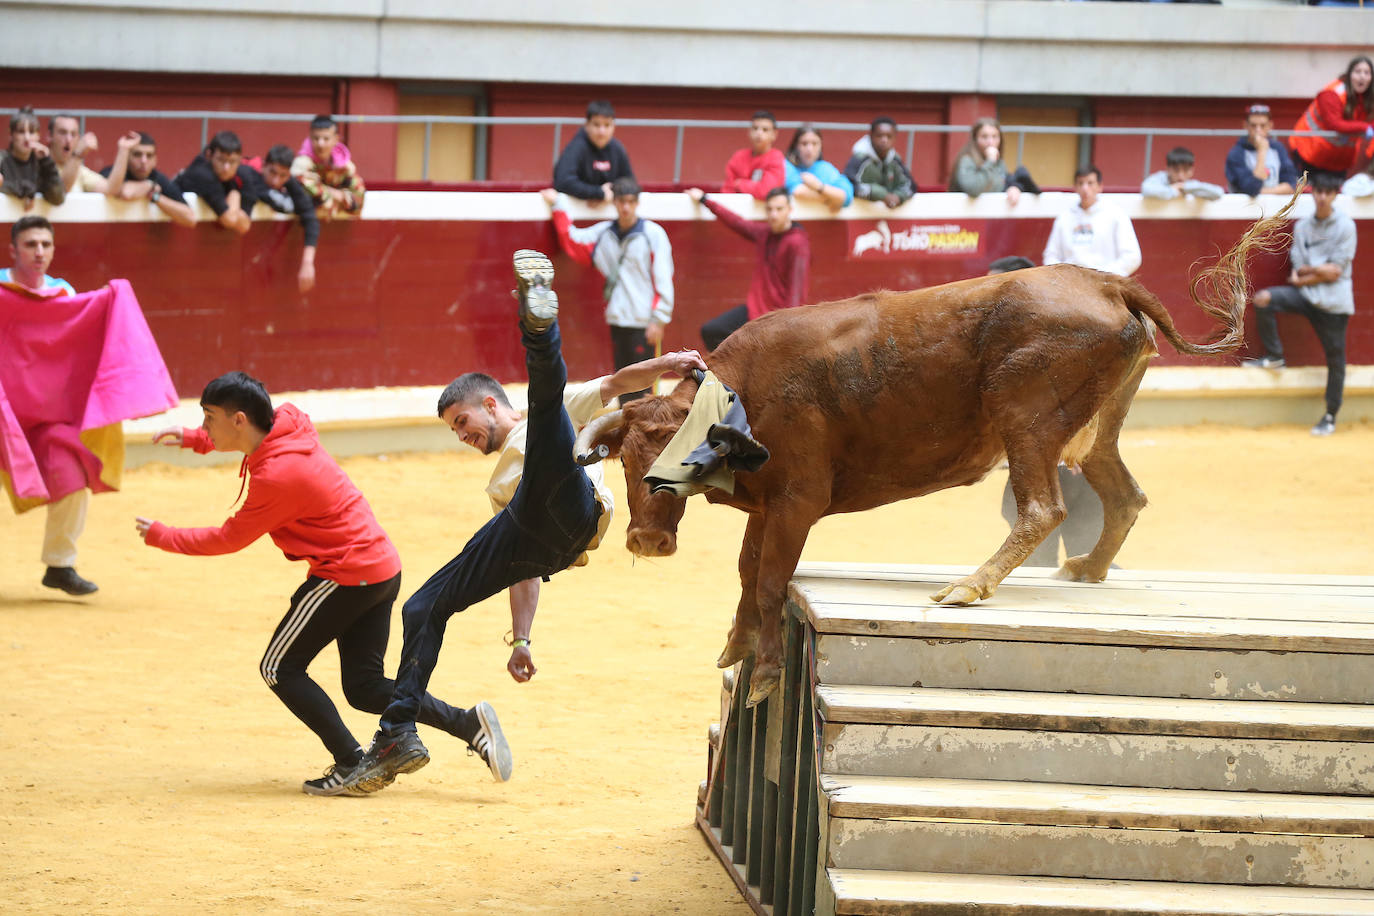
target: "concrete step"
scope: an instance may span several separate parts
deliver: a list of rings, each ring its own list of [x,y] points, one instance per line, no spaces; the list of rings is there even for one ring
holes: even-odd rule
[[[830,774],[1039,781],[1167,788],[1321,794],[1374,795],[1374,743],[1374,708],[1350,705],[1189,700],[922,688],[820,686],[816,697],[824,718],[822,771]]]
[[[821,784],[830,817],[941,819],[1032,825],[1129,828],[1157,830],[1197,830],[1242,833],[1256,832],[1364,837],[1374,835],[1374,798],[1182,790],[981,780],[821,775]]]
[[[1371,916],[1374,912],[1374,894],[1353,890],[1219,885],[924,873],[831,868],[827,870],[829,890],[834,898],[836,913],[857,916],[941,916],[974,912],[991,916],[1035,914],[1075,914],[1079,916],[1154,916],[1158,914],[1188,914],[1192,916]]]

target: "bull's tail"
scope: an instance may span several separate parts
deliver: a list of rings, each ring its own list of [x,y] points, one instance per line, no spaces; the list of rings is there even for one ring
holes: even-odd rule
[[[1162,303],[1139,284],[1129,284],[1126,289],[1127,306],[1134,312],[1148,316],[1179,352],[1191,355],[1218,355],[1234,352],[1244,340],[1243,316],[1249,293],[1246,269],[1250,256],[1256,253],[1276,251],[1286,246],[1290,237],[1286,229],[1288,217],[1307,184],[1304,177],[1286,205],[1272,216],[1257,221],[1242,236],[1232,249],[1221,256],[1215,264],[1192,277],[1189,290],[1192,301],[1219,324],[1221,330],[1207,343],[1196,344],[1182,337]]]

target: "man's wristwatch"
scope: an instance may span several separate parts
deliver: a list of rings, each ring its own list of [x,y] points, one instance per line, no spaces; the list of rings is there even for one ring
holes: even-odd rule
[[[149,198],[150,202],[156,204],[159,200],[161,196],[161,191],[155,184],[150,193]]]

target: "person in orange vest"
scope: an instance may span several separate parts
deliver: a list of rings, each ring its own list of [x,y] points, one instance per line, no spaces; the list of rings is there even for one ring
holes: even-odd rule
[[[1289,143],[1298,171],[1326,171],[1344,177],[1353,165],[1359,140],[1374,136],[1374,65],[1368,57],[1360,56],[1351,60],[1344,74],[1324,87],[1309,105],[1296,124]],[[1343,135],[1333,138],[1316,136],[1320,131],[1336,131]]]

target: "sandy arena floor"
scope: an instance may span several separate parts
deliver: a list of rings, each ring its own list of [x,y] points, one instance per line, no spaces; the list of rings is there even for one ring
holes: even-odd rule
[[[93,600],[66,599],[38,586],[41,511],[0,524],[0,553],[11,558],[0,578],[0,690],[6,698],[0,769],[0,909],[12,913],[451,913],[742,914],[749,912],[691,823],[698,782],[704,776],[707,726],[717,718],[720,677],[713,665],[737,597],[735,560],[745,516],[695,498],[685,517],[678,557],[636,563],[624,549],[623,475],[612,469],[622,508],[590,567],[558,575],[544,590],[534,636],[537,678],[517,686],[504,671],[509,616],[503,595],[455,618],[431,689],[454,703],[489,699],[500,712],[517,761],[513,781],[501,786],[451,738],[423,730],[433,763],[369,799],[319,799],[299,791],[329,761],[318,741],[277,702],[256,674],[259,656],[305,569],[285,561],[266,538],[238,556],[187,559],[145,547],[132,529],[136,513],[179,525],[219,524],[239,489],[234,467],[187,470],[157,465],[127,473],[124,491],[95,499],[78,569],[102,586]],[[1370,574],[1374,546],[1374,427],[1355,425],[1323,441],[1298,428],[1149,430],[1127,434],[1122,451],[1152,502],[1117,559],[1128,568]],[[403,597],[458,549],[488,512],[482,489],[492,460],[467,453],[349,459],[345,464],[399,547],[407,568]],[[1005,471],[980,484],[860,515],[827,519],[811,534],[807,560],[979,564],[1006,533],[998,509]],[[338,702],[337,658],[325,652],[312,670]],[[345,718],[365,744],[376,720],[348,709]],[[394,665],[401,635],[398,606],[387,664]]]

